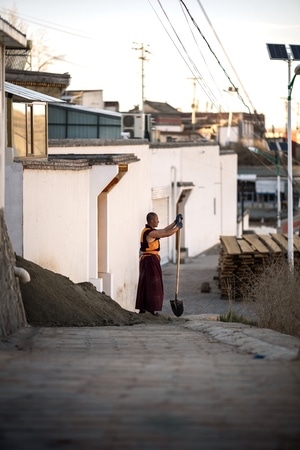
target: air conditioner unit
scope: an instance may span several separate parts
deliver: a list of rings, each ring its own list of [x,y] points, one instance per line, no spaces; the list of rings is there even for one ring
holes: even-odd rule
[[[144,138],[143,133],[144,133],[143,126],[143,119],[142,114],[127,114],[122,116],[122,132],[129,133],[129,137],[132,139],[136,138],[140,138],[142,139]]]

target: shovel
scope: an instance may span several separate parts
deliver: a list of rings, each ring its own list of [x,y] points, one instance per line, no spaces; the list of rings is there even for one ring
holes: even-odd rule
[[[179,300],[178,299],[178,295],[179,277],[180,257],[180,245],[181,245],[180,241],[180,237],[181,229],[179,229],[178,232],[178,241],[177,246],[178,244],[177,257],[177,262],[176,279],[175,296],[174,300],[170,300],[171,307],[173,312],[175,316],[180,317],[183,313],[184,309],[183,305],[183,301]]]

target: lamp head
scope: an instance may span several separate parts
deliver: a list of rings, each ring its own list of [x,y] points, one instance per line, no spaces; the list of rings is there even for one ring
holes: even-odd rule
[[[294,82],[297,75],[300,75],[300,65],[299,65],[297,66],[296,66],[294,71],[294,75],[288,86],[289,91],[288,100],[291,100],[291,94]]]

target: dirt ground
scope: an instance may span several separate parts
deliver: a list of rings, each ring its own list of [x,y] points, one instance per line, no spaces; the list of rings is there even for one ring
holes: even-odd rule
[[[97,326],[115,326],[132,325],[152,322],[157,323],[161,322],[166,323],[177,319],[164,315],[154,316],[149,313],[141,314],[130,312],[122,308],[119,304],[103,293],[99,293],[91,283],[73,283],[69,278],[45,269],[34,263],[17,256],[16,260],[17,266],[27,270],[31,278],[31,282],[24,284],[20,283],[21,292],[28,324],[32,326],[51,327],[74,327]]]

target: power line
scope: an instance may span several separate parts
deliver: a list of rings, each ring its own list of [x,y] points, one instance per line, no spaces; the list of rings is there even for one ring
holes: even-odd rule
[[[81,31],[83,30],[79,30],[66,26],[36,18],[25,14],[16,13],[16,17],[19,17],[24,20],[30,23],[41,26],[63,33],[91,40],[92,39],[94,39],[90,36],[86,35]],[[11,10],[10,10],[6,8],[0,8],[1,13],[6,14],[6,15],[11,13]]]
[[[180,2],[181,9],[184,15],[191,34],[195,43],[196,46],[202,58],[210,76],[214,83],[215,87],[219,92],[220,93],[222,97],[222,93],[217,83],[210,70],[207,62],[203,54],[199,45],[193,32],[189,22],[185,11],[181,3]],[[226,105],[227,107],[228,109],[228,105]]]
[[[204,40],[210,51],[216,60],[218,64],[227,78],[229,82],[233,87],[234,89],[238,89],[237,88],[226,71],[226,70],[221,63],[215,52],[212,49],[209,43],[202,32],[201,31],[198,25],[187,7],[183,1],[184,0],[179,0],[183,5],[187,12],[192,22]],[[249,106],[245,103],[245,102],[237,90],[237,94],[240,99],[251,115],[251,113]]]
[[[214,28],[201,3],[200,0],[197,0],[198,3],[200,7],[214,34],[230,65],[234,73],[242,88],[245,93],[248,100],[251,105],[253,110],[255,110],[250,98],[245,89],[228,55],[224,48],[224,47],[219,38]]]
[[[187,66],[189,70],[193,75],[194,78],[200,78],[202,82],[200,85],[202,89],[215,107],[220,109],[220,106],[217,101],[212,92],[206,92],[210,90],[208,86],[207,86],[196,65],[192,59],[175,29],[170,20],[160,1],[161,0],[157,0],[164,15],[172,30],[180,44],[186,56],[186,59],[182,52],[176,44],[174,40],[156,11],[152,4],[150,0],[148,0],[150,5],[155,13],[172,42],[174,46]]]

